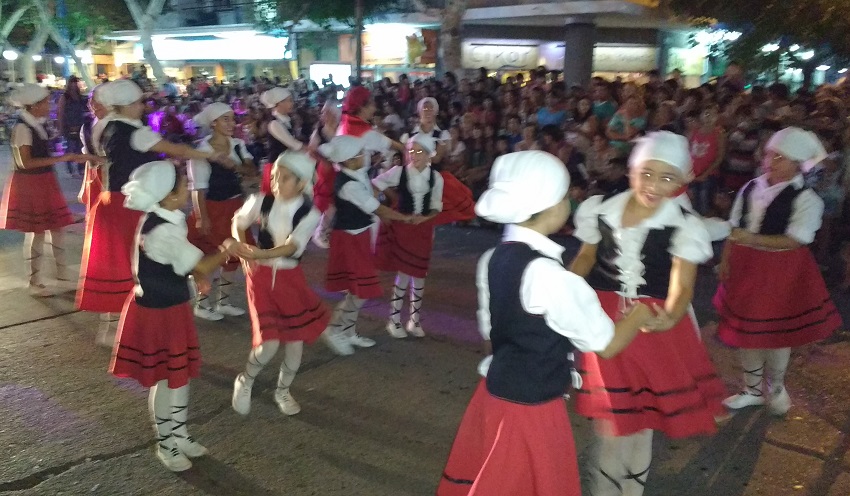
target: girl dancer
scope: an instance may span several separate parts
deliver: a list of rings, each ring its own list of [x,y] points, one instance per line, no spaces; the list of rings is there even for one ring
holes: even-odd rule
[[[328,142],[336,135],[342,114],[336,100],[327,100],[322,109],[320,120],[311,138],[310,147],[312,154],[317,161],[317,179],[314,188],[314,204],[322,214],[321,221],[312,238],[314,243],[321,248],[327,249],[329,245],[328,237],[330,232],[334,212],[334,208],[332,203],[334,183],[336,176],[336,170],[331,162],[317,152],[318,147]]]
[[[351,355],[354,351],[353,346],[364,347],[373,347],[376,341],[360,336],[356,331],[356,324],[359,312],[366,300],[382,296],[382,292],[372,257],[370,228],[373,223],[373,213],[384,220],[393,221],[412,222],[413,216],[400,213],[380,204],[374,196],[364,161],[365,140],[351,136],[338,136],[318,149],[322,154],[341,168],[335,182],[334,203],[337,209],[334,221],[327,269],[326,286],[327,291],[345,291],[347,296],[336,306],[331,322],[324,335],[328,344],[335,353],[342,355]]]
[[[560,230],[569,216],[569,177],[563,164],[556,157],[540,151],[526,151],[500,156],[492,168],[490,187],[476,205],[476,213],[489,221],[507,224],[501,245],[481,256],[477,271],[480,329],[486,340],[492,339],[492,359],[485,379],[479,383],[461,422],[437,492],[438,496],[487,495],[581,496],[573,437],[563,396],[571,384],[572,367],[571,356],[576,349],[610,358],[618,353],[632,341],[653,315],[644,303],[636,303],[616,325],[607,317],[594,293],[584,280],[566,270],[562,262],[563,248],[546,237]]]
[[[98,161],[98,157],[76,154],[67,154],[51,158],[47,131],[43,125],[49,115],[50,109],[49,92],[36,84],[26,84],[10,93],[9,102],[20,109],[18,121],[12,129],[11,138],[13,169],[7,183],[0,208],[0,229],[16,230],[25,233],[24,248],[24,259],[29,265],[29,279],[28,288],[31,295],[39,297],[53,296],[55,292],[44,284],[41,272],[43,249],[46,240],[45,233],[49,233],[56,269],[56,277],[59,282],[70,286],[64,251],[64,234],[62,228],[74,222],[54,172],[54,164],[61,162],[83,162],[87,160]]]
[[[212,134],[200,142],[196,150],[221,154],[229,157],[236,167],[202,159],[191,159],[188,170],[193,203],[193,210],[188,222],[190,241],[207,254],[216,253],[223,240],[230,236],[232,217],[243,204],[241,181],[242,176],[255,176],[256,171],[252,156],[246,148],[244,141],[232,137],[235,124],[234,111],[225,103],[212,103],[193,119],[198,125],[212,130]],[[213,276],[210,296],[199,294],[195,303],[194,315],[205,320],[218,321],[227,316],[242,316],[246,311],[229,303],[229,286],[233,284],[231,275],[238,266],[238,260],[231,259],[225,262],[223,269]]]
[[[762,165],[765,173],[749,182],[737,195],[730,219],[734,229],[725,246],[719,268],[720,285],[713,301],[720,316],[718,335],[725,344],[739,348],[739,356],[743,371],[745,388],[741,392],[726,399],[723,403],[731,410],[767,404],[774,415],[783,415],[791,408],[791,400],[784,383],[792,348],[826,338],[842,326],[842,321],[831,299],[812,253],[808,248],[821,224],[824,203],[814,192],[805,186],[802,174],[828,156],[815,134],[791,126],[778,132],[768,141]],[[805,289],[801,291],[800,281],[805,281]]]
[[[281,363],[274,399],[283,414],[294,415],[302,410],[290,392],[290,387],[301,363],[304,342],[312,343],[325,329],[330,319],[330,315],[324,304],[309,286],[299,265],[300,259],[319,221],[320,213],[313,205],[310,197],[316,161],[304,153],[288,151],[280,155],[274,165],[271,185],[273,196],[253,195],[233,218],[233,235],[242,242],[246,242],[246,230],[254,223],[260,223],[259,246],[247,255],[247,291],[252,324],[253,344],[244,373],[237,375],[231,404],[236,412],[246,416],[250,410],[252,386],[256,377],[274,356],[283,342],[284,357]]]
[[[264,92],[260,97],[260,101],[268,109],[272,111],[273,119],[268,125],[267,148],[267,162],[264,167],[261,185],[261,191],[265,194],[271,194],[270,188],[271,174],[274,163],[280,154],[288,150],[301,151],[305,145],[293,137],[291,133],[292,124],[289,114],[294,110],[294,100],[289,89],[276,87]]]
[[[126,298],[109,372],[118,377],[130,377],[149,389],[149,405],[158,442],[156,454],[165,467],[176,472],[192,468],[189,459],[207,454],[207,449],[195,441],[187,431],[189,379],[198,376],[201,361],[198,342],[190,305],[189,273],[202,277],[216,270],[229,254],[239,255],[241,246],[232,239],[225,240],[218,254],[204,257],[202,251],[188,242],[185,217],[181,210],[189,197],[186,176],[178,177],[173,163],[161,161],[146,164],[136,169],[122,189],[127,208],[146,213],[136,236],[133,267],[134,291]]]
[[[99,101],[99,91],[103,85],[98,85],[91,91],[88,103],[90,114],[86,117],[80,132],[80,137],[83,148],[83,153],[90,154],[102,155],[102,150],[97,147],[93,139],[97,127],[101,128],[96,134],[102,134],[102,127],[106,124],[104,120],[110,110]],[[88,219],[90,212],[102,190],[102,181],[100,163],[89,161],[84,171],[84,176],[80,191],[77,198],[86,208],[86,218]]]
[[[657,314],[646,328],[653,330],[669,330],[663,333],[641,334],[617,357],[605,361],[587,353],[580,359],[584,386],[577,396],[577,412],[594,419],[598,442],[598,453],[592,469],[592,494],[600,496],[621,494],[638,496],[642,494],[649,473],[653,430],[660,430],[673,439],[716,432],[715,416],[724,412],[721,402],[725,391],[701,342],[695,323],[688,314],[692,298],[698,265],[713,256],[708,233],[697,216],[680,205],[672,196],[691,176],[691,163],[686,138],[669,132],[655,132],[640,140],[630,156],[630,190],[610,197],[595,196],[582,203],[575,216],[576,236],[584,243],[570,270],[584,277],[597,292],[602,306],[612,319],[617,320],[632,302],[641,301],[652,306]]]
[[[434,218],[442,211],[443,178],[430,168],[430,160],[436,153],[436,141],[430,136],[420,132],[408,142],[408,166],[394,166],[371,182],[380,192],[390,188],[397,188],[398,201],[395,208],[398,212],[413,216],[413,224],[405,224],[394,222],[382,223],[376,247],[376,266],[382,271],[395,271],[396,275],[391,302],[391,316],[386,328],[393,338],[405,338],[408,333],[416,337],[424,337],[425,333],[421,326],[421,310],[425,279],[428,271],[434,236]],[[409,285],[410,287],[410,316],[405,330],[401,325],[401,307]]]
[[[142,124],[141,119],[145,108],[140,87],[130,80],[118,80],[104,85],[99,91],[100,101],[111,109],[102,128],[95,128],[92,141],[103,150],[107,160],[102,173],[104,190],[92,209],[87,223],[81,268],[81,279],[75,303],[80,310],[102,313],[96,343],[111,347],[114,340],[112,323],[117,321],[117,317],[134,285],[131,269],[131,259],[135,233],[142,213],[124,207],[124,196],[121,190],[132,172],[142,164],[156,160],[158,154],[187,159],[200,158],[230,163],[230,158],[214,152],[197,151],[188,146],[163,141],[161,136]]]

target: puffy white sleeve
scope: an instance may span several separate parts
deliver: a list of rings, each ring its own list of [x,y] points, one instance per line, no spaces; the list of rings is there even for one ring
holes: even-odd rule
[[[242,160],[253,160],[253,155],[249,151],[246,146],[245,142],[242,140],[237,138],[233,138],[233,141],[234,147],[238,147],[239,151]],[[233,158],[238,160],[239,158],[238,156]]]
[[[556,332],[570,339],[579,351],[592,352],[603,351],[614,337],[614,323],[603,310],[595,292],[582,277],[568,271],[556,261],[540,257],[530,263],[523,274],[520,293],[524,309],[531,314],[542,315],[549,327]]]
[[[301,220],[295,230],[290,234],[289,238],[297,247],[296,252],[291,256],[294,258],[301,256],[305,250],[311,237],[315,231],[321,219],[321,212],[314,207]]]
[[[263,199],[263,195],[258,194],[254,194],[246,199],[242,206],[234,215],[232,222],[232,234],[234,238],[238,239],[238,234],[245,231],[255,222],[259,219]]]
[[[744,198],[743,197],[743,191],[748,187],[750,183],[747,183],[744,187],[739,190],[734,201],[730,212],[729,223],[732,228],[740,228],[746,221],[746,219],[742,219],[743,205]]]
[[[793,210],[785,234],[802,244],[807,245],[813,242],[817,231],[821,227],[824,205],[823,200],[813,191],[808,189],[801,192],[795,199],[793,203]]]
[[[276,139],[288,147],[287,148],[294,151],[300,151],[303,147],[305,145],[293,137],[288,129],[278,120],[274,119],[268,126],[268,132]]]
[[[373,179],[372,183],[378,190],[383,191],[389,188],[397,187],[400,181],[402,166],[393,166],[393,167]]]
[[[22,123],[17,123],[13,128],[11,134],[11,144],[13,147],[32,146],[32,132],[29,127]]]
[[[375,152],[383,152],[389,150],[392,145],[392,141],[382,134],[374,130],[370,130],[360,137],[364,140],[364,149]]]
[[[443,199],[444,181],[442,175],[438,173],[434,172],[435,176],[434,185],[432,190],[430,206],[430,210],[433,211],[442,212],[443,208],[443,204],[442,197]]]
[[[709,233],[701,219],[694,215],[686,214],[683,222],[676,229],[672,237],[670,247],[668,251],[673,256],[695,264],[701,264],[713,257],[713,250]]]
[[[489,340],[491,331],[490,310],[489,304],[490,300],[488,274],[489,263],[495,249],[493,248],[484,253],[479,260],[476,271],[476,284],[478,296],[478,305],[477,316],[479,331],[485,340]]]
[[[147,152],[163,139],[160,135],[156,133],[149,127],[144,126],[137,129],[132,133],[130,141],[132,148],[140,152]]]
[[[348,201],[352,203],[365,213],[370,214],[374,213],[381,205],[379,201],[373,196],[372,191],[368,191],[366,186],[358,181],[349,181],[341,188],[338,194],[341,199]]]
[[[189,181],[189,189],[192,191],[204,190],[209,188],[209,181],[211,174],[211,167],[208,161],[204,159],[191,159],[188,164],[187,173]]]
[[[143,236],[142,242],[146,255],[152,260],[159,263],[172,265],[176,274],[185,275],[192,271],[204,255],[202,251],[190,243],[187,238],[185,229],[170,223],[162,223]]]
[[[599,228],[598,222],[598,210],[603,200],[604,196],[598,195],[590,198],[581,203],[575,213],[574,218],[574,223],[575,227],[574,236],[585,244],[598,244],[602,238]]]

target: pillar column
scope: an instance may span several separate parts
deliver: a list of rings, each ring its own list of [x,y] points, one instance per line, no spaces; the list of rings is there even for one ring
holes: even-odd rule
[[[565,33],[564,82],[567,87],[577,84],[586,87],[590,81],[593,68],[593,51],[595,44],[595,36],[596,26],[592,16],[576,16],[567,18],[565,25]]]

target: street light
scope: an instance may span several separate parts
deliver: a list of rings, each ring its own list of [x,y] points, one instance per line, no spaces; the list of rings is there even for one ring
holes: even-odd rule
[[[826,71],[830,69],[830,66],[828,65],[821,65],[817,67],[816,66],[816,70],[821,71]]]
[[[32,59],[34,62],[38,62],[42,60],[43,59],[42,55],[38,54],[34,54],[36,55],[32,55]]]
[[[15,66],[14,62],[19,56],[17,52],[13,50],[4,50],[2,53],[3,58],[9,61],[11,70],[11,81],[16,82]]]
[[[808,60],[814,57],[815,53],[813,50],[808,50],[810,51],[803,52],[799,54],[799,57],[803,60]]]
[[[57,56],[53,58],[55,63],[60,65],[65,63],[65,57],[63,56]]]
[[[847,68],[843,68],[839,70],[838,69],[838,74],[842,74],[846,73],[848,69]]]

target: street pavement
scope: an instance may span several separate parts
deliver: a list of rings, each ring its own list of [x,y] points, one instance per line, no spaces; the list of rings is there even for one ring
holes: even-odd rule
[[[93,344],[98,317],[74,310],[72,293],[49,299],[32,299],[26,292],[20,233],[0,232],[0,495],[111,495],[332,496],[425,495],[434,493],[458,423],[477,382],[476,366],[482,355],[476,326],[474,276],[477,257],[499,239],[495,230],[446,227],[439,229],[422,313],[428,338],[393,340],[383,329],[388,310],[386,301],[371,301],[364,310],[357,330],[377,340],[377,346],[344,358],[333,356],[321,342],[305,348],[304,362],[291,390],[304,409],[295,417],[283,417],[272,400],[280,356],[258,377],[250,416],[240,417],[230,407],[233,379],[241,371],[251,343],[247,318],[229,318],[217,323],[197,321],[204,361],[200,378],[192,382],[189,424],[193,436],[210,449],[210,456],[197,460],[192,470],[176,475],[165,470],[153,454],[153,432],[147,412],[146,390],[128,380],[117,380],[106,373],[110,352]],[[671,441],[658,434],[646,496],[782,496],[787,495],[850,496],[850,402],[849,343],[839,338],[834,342],[796,349],[787,383],[795,404],[785,419],[774,419],[758,408],[740,413],[724,423],[714,437]],[[732,392],[739,387],[734,353],[714,338],[710,300],[716,284],[710,268],[701,270],[695,305],[705,343]],[[321,290],[327,253],[312,246],[302,262],[308,278],[330,305],[340,297]],[[588,421],[572,414],[579,463],[585,467],[593,435]],[[79,260],[83,228],[81,222],[68,228],[69,258]],[[74,210],[82,217],[82,208],[74,203],[79,183],[59,167],[60,180]],[[1,179],[8,173],[8,150],[0,149]],[[835,295],[846,319],[850,316],[848,296]],[[578,245],[573,238],[560,239],[572,251]],[[383,278],[385,289],[391,286],[390,274]]]

